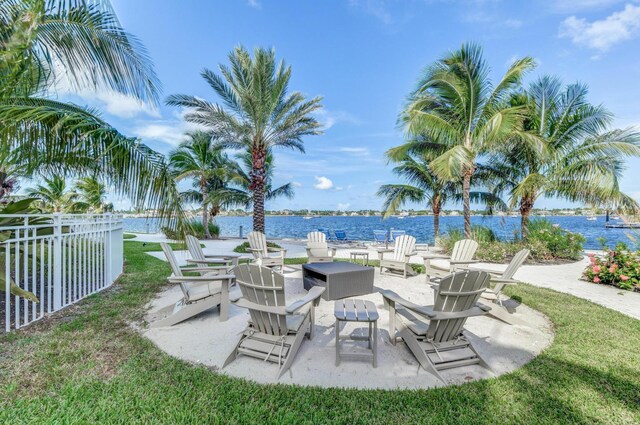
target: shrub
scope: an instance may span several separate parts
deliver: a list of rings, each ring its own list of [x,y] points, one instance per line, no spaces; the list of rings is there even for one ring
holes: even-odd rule
[[[531,221],[529,229],[529,235],[526,240],[516,239],[512,241],[500,240],[492,229],[485,226],[473,226],[473,239],[479,243],[476,259],[492,262],[507,262],[519,251],[526,248],[531,251],[530,258],[535,261],[544,262],[558,260],[577,260],[581,258],[583,246],[585,239],[582,235],[570,232],[544,219]],[[440,244],[446,252],[451,253],[454,244],[463,238],[463,232],[456,228],[449,228],[444,236],[440,238]]]
[[[205,238],[204,226],[200,220],[195,219],[188,222],[187,224],[190,228],[190,233],[194,236],[199,239]],[[173,229],[168,227],[162,227],[161,230],[164,235],[169,239],[173,239],[175,240],[180,239],[180,235]],[[209,225],[209,231],[213,238],[217,238],[220,232],[219,227],[216,223],[210,222]]]
[[[590,264],[583,273],[583,277],[590,282],[614,286],[625,290],[640,291],[640,252],[631,252],[624,243],[619,243],[613,251],[603,244],[604,255],[599,257],[589,253]]]
[[[248,249],[250,246],[249,242],[245,242],[235,247],[233,251],[237,253],[249,253]],[[280,248],[282,247],[273,242],[267,242],[267,246],[271,248]]]

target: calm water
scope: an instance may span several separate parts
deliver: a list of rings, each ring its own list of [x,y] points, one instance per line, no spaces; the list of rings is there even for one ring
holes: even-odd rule
[[[298,216],[267,216],[266,221],[266,232],[268,237],[283,238],[305,238],[308,232],[321,228],[345,230],[350,240],[373,240],[373,230],[391,229],[404,230],[415,237],[419,243],[433,243],[433,216],[408,217],[401,219],[395,217],[384,220],[379,217],[362,217],[328,216],[308,219]],[[627,229],[605,229],[605,217],[598,217],[596,221],[589,221],[584,217],[548,216],[547,219],[565,229],[583,234],[586,238],[585,249],[600,249],[598,238],[605,238],[608,245],[613,246],[620,240],[631,246],[635,245],[628,236],[640,236],[640,231]],[[477,216],[472,218],[472,223],[491,227],[501,238],[510,239],[520,228],[520,217]],[[238,237],[241,225],[245,236],[251,229],[251,217],[219,217],[216,221],[220,227],[222,236]],[[124,218],[124,230],[139,232],[157,232],[158,228],[157,219],[131,218]],[[463,220],[462,216],[447,216],[440,219],[441,232],[450,227],[463,228]]]

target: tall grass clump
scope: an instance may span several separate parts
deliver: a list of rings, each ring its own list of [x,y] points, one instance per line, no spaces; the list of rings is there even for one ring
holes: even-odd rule
[[[199,239],[204,239],[206,236],[203,223],[199,219],[194,219],[186,223],[187,233],[191,234]],[[180,234],[173,229],[168,227],[162,227],[161,230],[164,235],[169,239],[176,240],[180,239]],[[220,231],[219,226],[212,222],[208,222],[209,231],[210,235],[215,239],[219,237]]]

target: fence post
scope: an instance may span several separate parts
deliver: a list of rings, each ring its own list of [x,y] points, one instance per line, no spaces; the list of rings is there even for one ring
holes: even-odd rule
[[[110,219],[109,246],[110,244],[110,261],[109,265],[110,269],[110,277],[109,284],[111,284],[123,273],[123,231],[122,222],[119,217],[115,219],[111,214]]]
[[[243,227],[241,224],[239,227],[239,238],[242,239],[243,237]]]
[[[54,311],[61,309],[63,304],[62,295],[62,231],[61,218],[60,213],[55,213],[53,216],[53,252],[48,254],[53,256],[53,271],[49,271],[53,273],[53,279],[52,283],[53,287],[53,297]]]

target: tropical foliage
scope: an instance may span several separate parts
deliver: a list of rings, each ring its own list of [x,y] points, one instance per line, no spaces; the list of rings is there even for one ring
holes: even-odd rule
[[[216,238],[219,236],[220,230],[218,225],[212,221],[208,222],[208,232],[206,232],[201,220],[189,220],[186,224],[189,229],[189,233],[199,239]],[[163,226],[161,229],[162,233],[169,239],[174,240],[181,240],[181,234],[171,227]]]
[[[438,201],[437,193],[445,187],[461,196],[463,204],[465,237],[472,237],[470,202],[474,201],[472,186],[487,194],[486,202],[490,209],[507,206],[499,199],[507,195],[509,208],[518,208],[521,218],[521,236],[526,239],[530,233],[529,217],[537,199],[543,196],[559,198],[598,207],[636,212],[639,207],[637,202],[620,191],[619,182],[626,158],[640,155],[640,133],[631,129],[609,129],[613,117],[604,107],[590,104],[587,99],[588,90],[584,84],[573,84],[566,87],[555,77],[544,76],[533,82],[526,90],[521,87],[522,77],[535,66],[533,60],[527,57],[516,61],[495,86],[488,77],[489,69],[477,44],[467,44],[426,68],[400,116],[400,121],[406,131],[409,141],[388,151],[387,156],[392,161],[403,164],[393,171],[415,183],[418,170],[407,170],[407,158],[421,157],[421,187],[406,185],[386,185],[380,188],[379,195],[384,196],[387,213],[406,202]],[[438,208],[432,208],[436,224]]]
[[[556,77],[544,76],[531,84],[527,90],[512,95],[511,105],[524,107],[523,130],[542,142],[542,146],[533,146],[516,137],[496,150],[480,173],[495,175],[496,189],[507,193],[511,207],[517,207],[522,217],[522,235],[527,237],[529,216],[536,200],[542,196],[560,198],[589,205],[604,206],[614,209],[636,210],[639,204],[619,190],[619,182],[625,159],[630,156],[640,156],[639,133],[630,129],[613,131],[609,129],[613,116],[604,107],[590,104],[587,99],[588,88],[583,84],[573,84],[563,88],[562,84]]]
[[[37,206],[41,212],[50,213],[72,213],[77,212],[83,207],[78,204],[78,194],[69,187],[65,179],[57,175],[48,178],[44,178],[44,184],[39,184],[32,188],[27,189],[27,196],[38,199]]]
[[[212,235],[209,231],[209,215],[215,216],[224,202],[221,193],[226,187],[237,165],[223,152],[223,148],[215,144],[215,140],[209,132],[199,131],[188,134],[188,140],[181,143],[179,147],[169,154],[169,162],[176,180],[192,179],[194,187],[198,190],[190,190],[182,193],[184,200],[202,203],[202,227],[204,237],[211,239]]]
[[[585,239],[583,235],[565,230],[545,219],[536,219],[531,221],[531,229],[528,238],[511,240],[501,239],[490,227],[474,225],[472,229],[472,238],[477,241],[479,245],[476,258],[484,261],[502,263],[507,262],[519,251],[526,248],[530,250],[530,258],[537,262],[556,262],[560,260],[579,260],[582,256]],[[445,251],[450,253],[455,243],[465,237],[459,229],[450,228],[440,240],[440,244]]]
[[[51,99],[50,94],[58,89],[74,92],[85,90],[118,92],[152,104],[157,104],[159,83],[145,49],[137,40],[123,29],[107,1],[91,2],[80,0],[3,0],[0,4],[0,145],[20,150],[19,161],[27,176],[37,172],[66,176],[98,173],[119,192],[128,195],[135,204],[157,207],[161,213],[180,212],[179,197],[163,156],[119,132],[101,119],[96,111]]]
[[[386,153],[389,160],[398,164],[393,170],[394,174],[406,180],[407,184],[385,184],[380,187],[377,194],[385,199],[383,207],[385,218],[396,213],[398,209],[408,202],[427,203],[433,214],[434,232],[434,237],[439,238],[439,220],[442,209],[445,203],[451,201],[459,202],[462,198],[460,181],[445,180],[438,177],[430,167],[432,161],[447,150],[447,146],[431,143],[429,149],[423,149],[416,153],[412,153],[403,146],[391,149]],[[500,198],[487,191],[470,192],[470,198],[475,201],[483,203],[492,208],[503,206]]]
[[[220,65],[219,74],[207,69],[202,72],[202,76],[221,100],[221,104],[208,102],[198,97],[187,95],[171,95],[166,102],[170,105],[187,108],[186,120],[204,126],[216,136],[220,147],[244,150],[251,155],[251,168],[248,174],[253,202],[253,229],[264,232],[264,208],[267,180],[267,158],[274,148],[286,148],[304,152],[303,137],[320,134],[320,123],[311,115],[321,107],[319,97],[308,99],[300,92],[289,93],[289,83],[291,75],[291,67],[285,65],[284,61],[276,62],[275,50],[255,49],[253,56],[243,47],[237,47],[229,55],[230,66]]]
[[[583,273],[583,278],[591,282],[595,283],[615,286],[622,289],[640,292],[640,252],[631,252],[624,243],[619,243],[613,250],[609,248],[603,243],[603,248],[604,254],[600,257],[590,252],[589,257],[590,264]]]
[[[99,213],[109,212],[113,210],[113,205],[110,203],[106,203],[106,198],[107,192],[106,185],[96,178],[92,177],[85,177],[78,180],[75,185],[75,189],[77,193],[78,203],[78,207],[84,211],[82,212]]]
[[[512,91],[518,87],[524,74],[535,66],[531,57],[516,60],[495,86],[489,78],[490,69],[483,57],[482,47],[470,43],[462,46],[459,50],[452,52],[425,69],[420,78],[418,86],[410,96],[400,119],[412,141],[397,152],[408,151],[419,152],[431,149],[434,142],[449,148],[430,162],[430,168],[437,177],[445,181],[461,182],[465,236],[471,237],[471,187],[478,157],[488,152],[517,135],[527,141],[535,143],[527,134],[521,134],[522,107],[509,105],[507,101]]]

